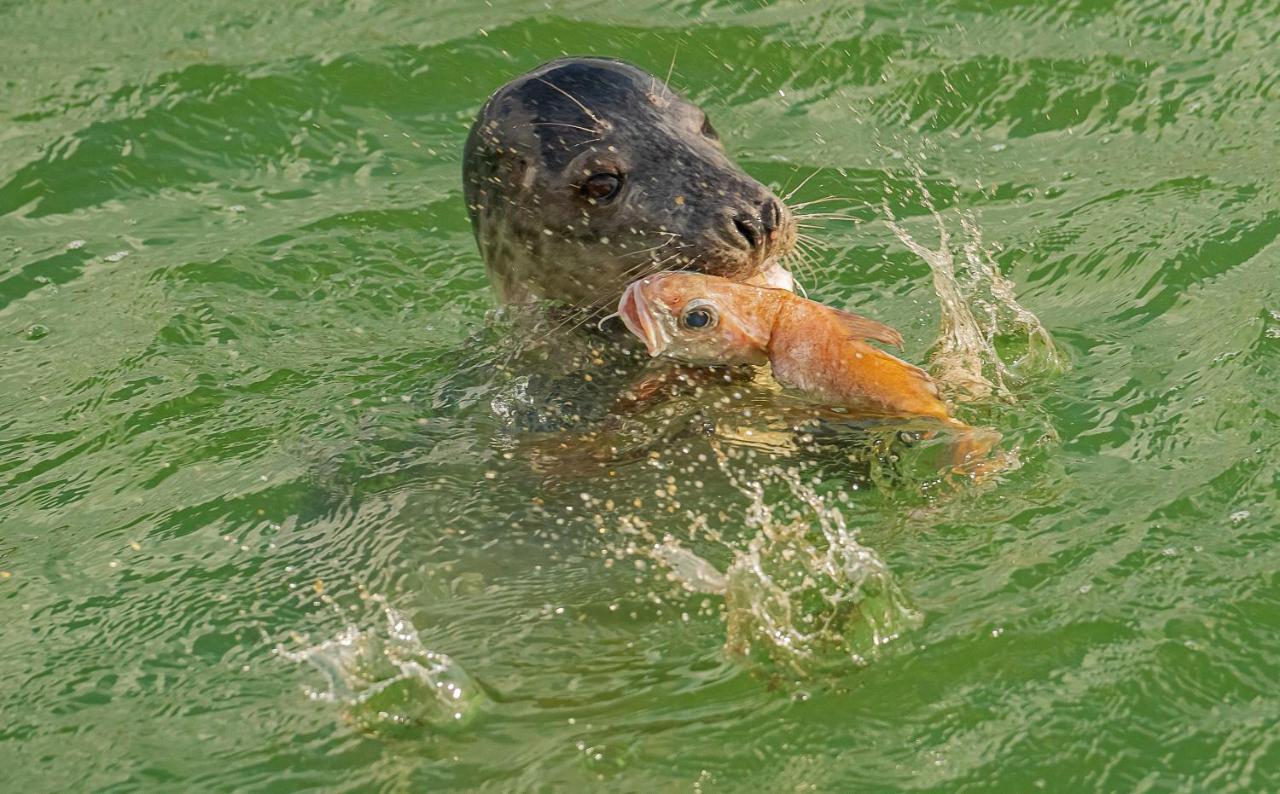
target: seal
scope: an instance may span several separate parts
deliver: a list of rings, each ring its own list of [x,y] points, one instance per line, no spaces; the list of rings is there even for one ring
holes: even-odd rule
[[[500,302],[515,303],[541,298],[592,311],[616,304],[626,284],[659,270],[691,270],[747,282],[790,288],[790,275],[777,261],[795,247],[796,222],[784,203],[732,161],[705,113],[651,74],[622,61],[596,57],[572,57],[551,61],[503,85],[484,103],[465,144],[463,174],[465,200],[478,245]]]

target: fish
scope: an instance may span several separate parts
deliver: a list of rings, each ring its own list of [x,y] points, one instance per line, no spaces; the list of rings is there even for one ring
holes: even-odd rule
[[[925,420],[950,430],[950,458],[957,471],[978,480],[1019,467],[1016,451],[992,453],[1003,436],[994,429],[971,426],[951,416],[945,399],[934,379],[924,370],[870,344],[874,342],[901,348],[904,340],[897,330],[873,319],[822,304],[783,289],[732,281],[721,277],[682,271],[665,271],[634,281],[624,290],[616,314],[631,333],[643,341],[650,355],[699,366],[769,365],[777,383],[815,401],[866,419]]]
[[[904,340],[897,330],[876,320],[819,303],[784,289],[732,281],[724,278],[686,271],[664,271],[633,281],[623,292],[615,314],[630,332],[644,343],[650,355],[699,366],[769,365],[777,383],[826,406],[842,408],[860,418],[924,420],[942,425],[955,433],[949,445],[955,469],[977,479],[1016,467],[1016,454],[988,457],[1002,436],[995,430],[971,426],[951,416],[942,392],[926,371],[874,346],[870,342],[901,348]]]
[[[646,344],[649,354],[701,366],[732,365],[770,365],[775,381],[814,400],[869,416],[933,419],[951,426],[966,426],[952,417],[935,381],[922,369],[870,344],[869,340],[901,348],[902,335],[892,327],[863,316],[825,305],[785,290],[741,283],[698,273],[675,271],[651,275],[629,284],[622,296],[616,313],[628,330]]]

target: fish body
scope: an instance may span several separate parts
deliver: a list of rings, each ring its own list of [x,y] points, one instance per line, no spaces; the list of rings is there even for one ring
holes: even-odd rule
[[[702,365],[770,364],[776,381],[817,401],[847,408],[864,415],[892,417],[925,417],[963,427],[949,414],[935,383],[923,370],[869,344],[867,340],[901,346],[901,334],[882,323],[812,301],[785,290],[750,285],[697,273],[665,272],[629,284],[620,301],[617,313],[628,329],[645,343],[650,354]]]

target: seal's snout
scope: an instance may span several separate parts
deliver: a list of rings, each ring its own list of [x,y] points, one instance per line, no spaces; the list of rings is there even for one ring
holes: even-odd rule
[[[776,247],[789,220],[789,216],[779,201],[770,195],[756,206],[747,205],[728,213],[727,236],[735,245],[753,255],[774,253],[771,249]]]

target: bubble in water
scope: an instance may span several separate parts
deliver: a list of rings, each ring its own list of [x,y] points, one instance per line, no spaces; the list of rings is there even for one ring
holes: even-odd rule
[[[457,662],[445,654],[430,651],[423,645],[412,622],[399,611],[383,603],[386,631],[364,630],[350,624],[335,638],[295,652],[278,646],[277,653],[291,661],[312,664],[327,677],[328,691],[311,691],[313,699],[341,704],[347,717],[362,730],[378,735],[396,735],[461,729],[472,722],[488,701],[481,689]]]

